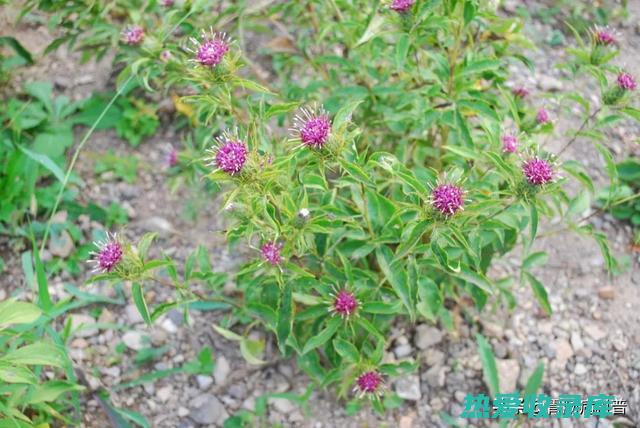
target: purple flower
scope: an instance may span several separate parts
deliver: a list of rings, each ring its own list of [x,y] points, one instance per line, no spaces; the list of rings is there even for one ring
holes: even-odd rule
[[[596,44],[601,45],[607,46],[616,43],[617,41],[613,32],[606,28],[602,29],[597,27],[593,32],[593,36]]]
[[[333,312],[342,316],[343,317],[347,317],[353,314],[356,310],[358,306],[358,302],[353,293],[349,292],[345,290],[340,290],[335,296],[331,310]]]
[[[312,148],[319,149],[323,147],[328,141],[331,130],[331,122],[327,113],[321,107],[318,111],[301,108],[302,115],[297,115],[294,119],[294,126],[293,131],[303,144]]]
[[[98,251],[90,254],[94,257],[88,262],[95,264],[94,271],[99,271],[103,273],[108,273],[112,271],[122,259],[123,255],[123,249],[121,243],[117,240],[116,236],[107,234],[106,241],[96,242],[93,243],[98,247]]]
[[[530,94],[529,90],[524,87],[517,87],[512,90],[513,95],[518,98],[524,98],[528,96]]]
[[[214,68],[220,63],[227,52],[229,52],[231,40],[225,33],[214,33],[212,28],[208,34],[203,31],[201,35],[201,42],[194,38],[190,38],[195,47],[195,50],[190,50],[195,56],[194,61],[205,67]]]
[[[137,45],[141,43],[144,38],[144,32],[143,28],[137,25],[132,26],[126,29],[122,32],[122,38],[124,42],[129,45]]]
[[[550,118],[549,114],[546,109],[542,108],[540,108],[537,113],[536,116],[536,122],[541,125],[545,124],[550,122]]]
[[[517,152],[518,142],[516,137],[512,135],[503,135],[501,139],[502,143],[502,149],[504,153],[515,153]]]
[[[161,52],[160,57],[162,61],[167,62],[172,58],[172,54],[171,51],[167,50],[165,50]]]
[[[357,389],[363,394],[369,394],[378,392],[378,390],[382,383],[382,378],[381,374],[376,371],[369,371],[363,373],[359,376],[356,381],[357,385]]]
[[[274,266],[279,265],[282,261],[281,252],[282,244],[278,244],[273,241],[269,241],[264,244],[261,248],[261,253],[264,260]]]
[[[176,166],[178,162],[178,155],[177,150],[173,147],[172,146],[166,155],[165,161],[169,168]]]
[[[620,89],[627,91],[631,91],[636,90],[637,84],[633,76],[625,72],[621,72],[618,76],[617,80],[617,84]]]
[[[402,13],[409,11],[414,4],[416,0],[392,0],[392,2],[389,8],[397,12]]]
[[[550,163],[537,157],[535,157],[523,162],[522,169],[523,173],[528,183],[532,185],[543,185],[553,180],[553,169]]]
[[[230,175],[236,175],[241,171],[247,160],[248,150],[247,146],[241,140],[233,139],[229,134],[225,134],[220,138],[218,140],[220,144],[215,154],[214,162],[217,167]]]
[[[175,1],[173,0],[162,0],[161,2],[162,6],[167,7],[172,7],[174,5]]]
[[[431,196],[432,206],[445,216],[451,216],[463,207],[464,202],[463,198],[464,192],[461,187],[451,184],[440,184],[433,189]]]

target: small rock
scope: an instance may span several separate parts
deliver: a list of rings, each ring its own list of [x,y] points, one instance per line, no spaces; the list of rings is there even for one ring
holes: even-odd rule
[[[607,333],[601,328],[596,324],[590,324],[586,326],[585,325],[584,331],[595,341],[599,341],[603,339],[607,336]]]
[[[52,235],[50,239],[49,246],[49,250],[52,255],[58,257],[65,258],[70,255],[74,248],[74,244],[73,240],[67,231],[63,230],[59,235]]]
[[[90,337],[94,335],[98,332],[98,328],[90,327],[96,324],[95,318],[85,314],[72,314],[71,326],[72,330],[76,336],[81,337]]]
[[[566,363],[573,355],[573,351],[569,342],[565,339],[556,339],[553,343],[553,348],[555,352],[555,360],[557,364],[563,367]]]
[[[434,327],[425,324],[421,324],[416,327],[416,331],[414,339],[415,344],[418,348],[423,350],[433,346],[441,342],[443,337],[443,333],[438,329]]]
[[[178,330],[177,326],[176,326],[170,318],[165,318],[160,324],[163,329],[167,332],[172,334],[177,332]]]
[[[544,74],[539,77],[539,81],[538,86],[543,90],[551,92],[555,92],[561,90],[563,85],[561,81],[554,77],[547,74]]]
[[[216,360],[215,368],[213,374],[217,385],[221,385],[224,384],[229,373],[231,368],[226,358],[221,354]]]
[[[410,356],[413,351],[412,347],[408,344],[403,344],[405,345],[396,346],[394,349],[394,353],[397,359],[398,358],[404,358]]]
[[[574,369],[574,373],[579,376],[586,374],[588,370],[587,368],[584,364],[580,363],[576,364]]]
[[[157,232],[163,236],[167,236],[175,232],[173,225],[166,219],[161,217],[153,216],[140,222],[139,225],[144,231],[153,232]]]
[[[598,297],[604,300],[610,300],[614,299],[614,289],[612,286],[608,285],[609,286],[602,287],[598,289]]]
[[[101,371],[104,375],[109,376],[114,378],[118,378],[120,376],[121,372],[120,368],[117,366],[114,366],[110,367],[106,367],[101,369]]]
[[[444,357],[445,357],[443,352],[433,348],[425,351],[424,355],[424,359],[427,366],[432,367],[430,366],[441,365],[444,361]]]
[[[414,425],[415,415],[416,414],[412,412],[411,414],[402,416],[399,421],[399,428],[412,428]]]
[[[579,333],[575,331],[571,333],[570,341],[574,352],[577,353],[581,351],[584,347],[584,343]]]
[[[157,390],[156,395],[160,401],[164,403],[165,402],[170,398],[173,392],[173,390],[172,386],[168,385]],[[187,409],[187,413],[188,415],[188,411]]]
[[[221,423],[228,418],[228,413],[220,401],[214,396],[210,394],[203,394],[193,399],[191,405],[190,418],[199,424],[208,425],[217,423]]]
[[[514,359],[496,359],[496,364],[499,376],[499,388],[501,393],[510,393],[516,391],[516,387],[520,369],[518,361]]]
[[[420,381],[418,375],[408,375],[397,379],[395,383],[395,388],[396,392],[400,398],[410,401],[416,401],[420,400],[422,396],[420,388]]]
[[[196,380],[200,389],[205,390],[209,388],[209,386],[211,386],[213,382],[213,378],[211,376],[199,375],[197,377],[196,375]]]
[[[620,352],[624,351],[627,349],[627,345],[625,341],[622,339],[614,339],[612,343],[615,350],[619,351]]]
[[[430,386],[435,387],[439,386],[440,387],[444,386],[446,378],[447,368],[442,366],[434,366],[427,370],[424,375],[424,379]]]
[[[273,405],[277,411],[284,415],[286,415],[293,411],[295,408],[294,404],[290,400],[283,398],[269,398],[269,403]]]
[[[177,412],[179,417],[181,417],[183,418],[189,415],[190,412],[189,411],[187,408],[180,406],[182,407],[179,407]]]
[[[464,392],[460,391],[456,391],[454,394],[455,399],[460,403],[463,403],[465,398],[467,394]]]
[[[102,310],[100,315],[98,319],[98,323],[104,324],[108,324],[115,323],[116,320],[114,314],[107,309],[106,308]]]
[[[134,304],[130,304],[125,307],[125,313],[127,318],[131,324],[135,324],[144,322],[138,310]]]
[[[128,331],[122,336],[122,340],[127,347],[134,350],[140,350],[145,347],[145,343],[148,339],[143,333],[136,331]]]

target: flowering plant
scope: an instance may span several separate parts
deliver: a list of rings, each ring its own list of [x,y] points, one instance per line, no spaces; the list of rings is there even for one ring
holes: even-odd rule
[[[587,71],[599,78],[603,103],[592,112],[586,99],[574,96],[585,110],[583,126],[564,137],[554,137],[555,111],[534,102],[530,90],[513,84],[505,66],[516,61],[529,63],[518,51],[528,45],[517,20],[499,17],[489,2],[471,0],[393,1],[371,7],[367,1],[334,1],[306,7],[292,1],[246,17],[259,20],[260,13],[273,14],[281,29],[300,22],[327,23],[319,41],[308,35],[286,36],[291,45],[286,54],[274,53],[273,65],[281,77],[259,84],[245,77],[243,44],[217,31],[232,30],[234,7],[214,20],[213,29],[199,21],[198,4],[184,4],[183,15],[172,13],[156,28],[122,33],[126,48],[118,58],[127,65],[118,79],[121,84],[137,77],[146,88],[161,87],[177,91],[191,122],[212,132],[208,151],[191,160],[208,166],[207,178],[222,186],[229,244],[248,251],[247,261],[235,276],[239,297],[232,307],[233,315],[216,331],[240,343],[246,359],[257,364],[264,345],[232,331],[236,324],[253,318],[271,333],[284,356],[297,355],[299,365],[319,386],[337,385],[340,396],[353,389],[381,411],[384,380],[414,368],[414,362],[395,362],[385,354],[390,326],[397,317],[423,318],[455,330],[460,314],[502,303],[513,306],[518,285],[529,283],[542,311],[552,312],[544,286],[530,271],[547,257],[532,250],[541,217],[561,217],[573,228],[596,237],[610,268],[614,266],[604,238],[578,217],[588,208],[593,186],[585,168],[574,162],[558,159],[602,114],[617,114],[639,119],[638,111],[630,105],[636,84],[632,76],[608,64],[618,50],[611,38],[597,32],[573,51],[575,59],[565,66],[576,74]],[[205,295],[190,289],[191,281],[178,278],[176,263],[169,259],[144,261],[151,239],[146,236],[137,246],[113,239],[102,245],[95,259],[104,279],[133,280],[134,299],[145,320],[151,321],[170,308],[187,306],[194,298],[225,300],[219,281]],[[150,311],[141,290],[146,282],[161,281],[154,271],[164,268],[177,291],[177,298]],[[492,262],[518,245],[523,249],[519,281],[490,274]],[[567,173],[590,190],[571,197],[564,188]],[[541,144],[544,134],[567,141],[555,155]],[[187,261],[184,271],[191,274],[194,261]],[[612,155],[599,145],[607,163]]]

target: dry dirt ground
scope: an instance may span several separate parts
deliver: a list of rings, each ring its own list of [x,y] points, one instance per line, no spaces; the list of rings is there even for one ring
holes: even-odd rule
[[[628,256],[625,272],[613,278],[607,275],[596,243],[568,231],[556,231],[560,226],[551,221],[543,226],[535,248],[549,252],[549,263],[535,273],[548,289],[554,313],[550,318],[541,315],[527,287],[518,292],[520,304],[511,312],[498,306],[473,324],[451,333],[437,326],[397,324],[386,358],[390,360],[415,359],[421,363],[417,372],[388,386],[406,399],[403,405],[381,417],[368,410],[349,417],[330,391],[314,391],[306,410],[285,399],[270,399],[267,414],[253,423],[257,426],[347,427],[399,426],[405,428],[443,425],[441,411],[453,416],[458,424],[476,426],[475,422],[458,419],[465,394],[486,392],[473,333],[482,332],[492,343],[504,389],[521,387],[538,362],[545,362],[543,391],[553,396],[563,393],[616,395],[629,401],[628,416],[619,422],[632,426],[640,422],[640,274],[637,255],[630,252],[631,229],[606,215],[592,218],[594,226],[608,235],[615,256]],[[304,393],[309,381],[292,360],[281,360],[268,337],[264,368],[246,365],[236,345],[211,331],[220,314],[194,311],[190,326],[172,313],[150,328],[143,325],[132,304],[107,305],[97,321],[121,324],[124,328],[92,330],[91,334],[80,333],[70,341],[71,357],[93,386],[107,387],[115,404],[142,413],[154,427],[216,426],[241,409],[254,409],[256,397],[269,392]],[[184,189],[172,194],[162,164],[166,146],[181,139],[167,122],[158,134],[134,150],[111,131],[95,133],[80,157],[77,170],[86,182],[80,198],[105,205],[115,200],[128,210],[131,221],[124,233],[134,237],[147,230],[160,232],[158,246],[180,260],[200,243],[211,251],[214,269],[232,272],[241,257],[228,251],[220,232],[225,224],[217,199],[197,200]],[[110,58],[99,64],[78,64],[77,56],[62,49],[19,74],[17,81],[49,79],[56,83],[56,91],[78,99],[111,86]],[[543,49],[535,53],[536,73],[514,68],[517,78],[532,89],[555,90],[576,86],[552,67],[564,58],[562,50],[543,44],[552,28],[533,21],[527,30]],[[197,376],[181,373],[139,386],[119,390],[115,386],[151,371],[174,368],[193,358],[205,345],[213,349],[216,367],[210,376]],[[141,164],[135,184],[126,184],[109,175],[94,176],[94,160],[111,148],[122,157],[137,156]],[[640,17],[640,2],[631,1],[631,19],[617,25],[624,41],[622,63],[633,71],[640,69],[640,39],[636,25]],[[15,36],[33,52],[39,52],[50,38],[44,26],[36,24],[11,25],[11,12],[5,7],[1,21],[4,32]],[[20,254],[3,242],[0,249],[9,269],[0,278],[0,291],[28,296],[20,270]],[[601,157],[587,141],[578,140],[562,158],[579,160],[592,172],[598,187],[607,184]],[[623,123],[610,133],[608,144],[620,158],[638,151],[639,127]],[[147,339],[155,347],[169,346],[166,352],[152,364],[138,367],[133,362],[136,347]],[[103,427],[109,425],[96,400],[88,395],[83,402],[85,427]],[[611,420],[591,419],[587,421],[550,421],[544,426],[612,426]],[[498,263],[492,274],[517,273],[517,252]],[[558,134],[547,143],[551,150],[562,147],[561,131],[579,126],[558,118]],[[78,279],[63,276],[50,280],[56,298],[64,296],[63,282],[79,283]],[[147,297],[162,302],[172,293],[158,284]],[[198,216],[188,220],[183,208],[196,202]],[[115,290],[93,285],[88,291],[113,296]],[[87,307],[76,314],[93,323]],[[124,354],[116,350],[125,341]]]

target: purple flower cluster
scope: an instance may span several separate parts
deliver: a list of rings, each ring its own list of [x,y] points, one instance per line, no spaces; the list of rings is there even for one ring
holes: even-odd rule
[[[458,210],[462,209],[464,202],[463,198],[464,192],[461,187],[451,184],[440,184],[433,189],[431,196],[431,200],[433,207],[445,216],[453,216]]]
[[[230,139],[230,138],[226,136],[221,139],[221,143],[215,154],[215,165],[221,170],[231,175],[236,175],[241,171],[247,160],[248,150],[247,146],[242,141]]]
[[[264,244],[261,248],[261,253],[264,260],[270,264],[274,266],[279,265],[282,261],[281,252],[282,244],[278,244],[273,241],[269,241]]]
[[[550,163],[537,157],[535,157],[523,162],[522,169],[523,173],[528,183],[537,186],[546,184],[553,180],[553,169]]]
[[[501,139],[502,141],[502,149],[504,153],[516,153],[517,151],[518,146],[518,142],[516,137],[512,135],[503,135]]]
[[[609,29],[604,29],[596,28],[593,34],[594,34],[595,44],[602,45],[606,46],[611,45],[616,43],[617,41],[613,33]]]
[[[536,122],[541,125],[543,125],[549,123],[551,119],[547,110],[543,108],[540,108],[537,113],[536,116]]]
[[[132,26],[126,29],[122,32],[122,39],[126,44],[131,45],[137,45],[141,43],[144,38],[144,32],[143,28],[137,25]]]
[[[617,80],[617,84],[620,89],[627,91],[631,91],[636,90],[637,84],[633,76],[625,72],[623,72],[618,75]]]
[[[112,271],[123,258],[123,249],[121,244],[117,239],[115,235],[107,235],[107,240],[93,243],[97,246],[98,250],[99,251],[90,253],[93,257],[89,262],[95,264],[94,271],[99,271],[103,273],[108,273]]]
[[[172,7],[175,3],[175,1],[173,0],[162,0],[161,2],[162,6],[167,7]]]
[[[178,155],[177,150],[173,147],[172,146],[166,155],[165,161],[168,167],[173,167],[177,165],[178,161]]]
[[[393,10],[400,13],[404,13],[410,10],[413,5],[414,5],[415,1],[416,0],[393,0],[390,6],[389,7]]]
[[[518,98],[524,98],[528,96],[530,94],[529,90],[524,87],[517,87],[512,90],[513,95]]]
[[[194,61],[205,67],[213,68],[220,64],[226,54],[230,49],[230,39],[223,33],[215,33],[211,28],[209,34],[203,31],[201,37],[201,41],[191,37],[191,41],[195,47],[195,50],[190,50],[195,56]]]
[[[378,392],[378,390],[382,383],[382,378],[381,374],[376,371],[368,371],[361,374],[356,380],[357,388],[360,392],[364,394],[369,393],[369,394]]]
[[[318,111],[301,108],[302,115],[297,115],[294,120],[294,131],[296,135],[305,146],[317,149],[321,148],[328,142],[331,129],[331,122],[326,112],[321,107]]]
[[[358,302],[353,293],[349,292],[345,290],[340,290],[336,295],[333,304],[332,311],[344,317],[347,317],[353,314],[356,310],[358,306]]]

